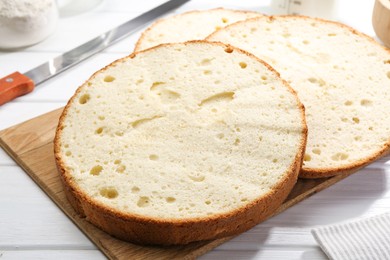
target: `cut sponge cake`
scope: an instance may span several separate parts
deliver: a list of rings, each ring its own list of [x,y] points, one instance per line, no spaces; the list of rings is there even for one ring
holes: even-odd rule
[[[388,152],[390,140],[390,52],[370,38],[346,26],[333,22],[306,17],[294,16],[275,16],[256,18],[234,24],[216,32],[206,39],[213,41],[221,41],[238,47],[248,51],[267,62],[278,71],[285,80],[296,90],[299,97],[305,106],[309,135],[301,177],[313,178],[326,177],[342,173],[354,171]]]
[[[64,109],[56,134],[55,143],[55,155],[69,200],[76,210],[91,222],[107,232],[121,239],[144,244],[184,244],[194,241],[211,239],[235,234],[245,231],[271,215],[281,204],[296,182],[303,156],[307,132],[304,115],[304,109],[293,90],[267,65],[252,55],[219,43],[195,42],[161,45],[119,60],[94,74],[85,84],[80,87]]]
[[[221,8],[198,11],[192,11],[177,15],[158,20],[149,27],[142,35],[136,44],[135,51],[138,51],[152,47],[162,43],[181,42],[192,40],[201,40],[216,30],[238,21],[245,20],[249,18],[263,16],[262,14],[256,12],[225,9]]]

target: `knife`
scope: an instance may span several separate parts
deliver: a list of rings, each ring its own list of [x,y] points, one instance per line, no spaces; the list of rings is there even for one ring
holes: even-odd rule
[[[182,5],[191,0],[170,0],[127,22],[113,29],[102,34],[91,40],[40,65],[24,73],[16,72],[12,73],[5,77],[0,79],[0,106],[17,97],[33,91],[34,87],[73,66],[101,51],[116,42],[131,34],[145,24],[169,11]]]

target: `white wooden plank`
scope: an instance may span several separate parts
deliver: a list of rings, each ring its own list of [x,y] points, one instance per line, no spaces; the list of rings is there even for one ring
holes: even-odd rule
[[[203,0],[194,0],[196,1],[191,1],[175,10],[175,13],[180,13],[193,10],[202,10],[222,7],[230,9],[247,10],[251,10],[260,12],[265,13],[269,13],[271,9],[269,8],[271,4],[272,0],[264,0],[260,1],[252,0],[241,1],[233,0],[215,1]]]
[[[64,100],[63,102],[47,103],[40,102],[38,103],[33,103],[25,102],[21,103],[15,102],[10,102],[1,106],[0,111],[0,130],[4,129],[17,124],[51,111],[61,107],[67,103]]]
[[[168,0],[150,0],[144,1],[141,3],[139,2],[135,3],[135,2],[131,3],[121,0],[112,0],[108,1],[103,1],[103,3],[96,8],[97,9],[92,11],[100,13],[113,12],[122,12],[129,13],[129,12],[141,14],[167,1]]]
[[[4,251],[0,250],[0,258],[6,260],[34,259],[46,260],[50,260],[54,259],[59,260],[70,260],[68,259],[77,260],[81,260],[90,259],[99,260],[108,259],[98,250],[24,250]]]
[[[263,248],[259,250],[233,250],[214,250],[198,258],[201,260],[228,259],[292,259],[290,260],[299,259],[323,260],[327,259],[325,254],[317,247],[285,248],[287,247],[277,247],[273,248]],[[5,260],[34,259],[50,260],[52,259],[63,260],[71,259],[75,260],[80,259],[106,259],[104,255],[98,250],[44,250],[36,249],[34,250],[17,250],[7,251],[0,250],[0,257]]]
[[[4,150],[0,148],[0,172],[2,172],[1,169],[2,166],[16,166],[16,164],[12,159]]]
[[[326,256],[318,246],[314,247],[293,247],[279,246],[277,247],[265,247],[258,250],[219,250],[217,249],[209,252],[199,258],[199,260],[231,259],[255,259],[280,260],[284,259],[295,260],[301,259],[299,260],[324,260],[328,259]]]
[[[86,249],[95,249],[95,247],[84,234],[83,234],[32,180],[29,176],[18,167],[4,167],[0,167],[1,172],[0,191],[0,249],[17,249],[24,246],[36,246],[45,245],[45,247],[54,246],[68,247]]]

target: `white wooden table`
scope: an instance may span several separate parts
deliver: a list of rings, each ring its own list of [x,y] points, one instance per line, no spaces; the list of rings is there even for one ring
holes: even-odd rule
[[[309,198],[279,215],[257,226],[251,230],[220,246],[202,257],[202,259],[326,259],[310,233],[311,228],[317,225],[324,225],[379,214],[390,210],[390,157],[386,157],[331,187]],[[105,259],[105,257],[30,178],[23,171],[4,151],[0,149],[0,259]],[[4,76],[17,70],[23,72],[88,40],[134,17],[165,1],[163,0],[148,0],[138,1],[104,0],[102,4],[90,11],[74,16],[62,17],[55,33],[40,44],[15,52],[0,52],[0,76]],[[77,87],[95,71],[116,59],[131,53],[139,32],[62,74],[42,84],[32,93],[0,107],[0,130],[65,105]],[[371,16],[374,0],[341,0],[334,2],[336,6],[335,13],[339,20],[369,35],[375,36],[371,25]],[[250,0],[193,0],[174,12],[178,13],[186,10],[219,7],[249,9],[271,14],[270,1]]]

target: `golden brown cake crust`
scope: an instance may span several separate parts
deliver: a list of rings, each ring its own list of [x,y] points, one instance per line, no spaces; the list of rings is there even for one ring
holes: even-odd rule
[[[121,212],[108,207],[103,204],[92,199],[79,188],[68,171],[60,155],[61,133],[64,121],[71,102],[82,87],[88,87],[86,82],[77,90],[75,95],[71,98],[62,113],[56,132],[54,143],[54,150],[56,162],[65,188],[65,192],[70,203],[79,215],[85,216],[87,220],[109,234],[120,239],[140,244],[170,245],[185,244],[196,241],[215,239],[238,234],[247,230],[271,216],[284,201],[296,183],[303,159],[307,138],[307,131],[304,108],[293,89],[283,80],[284,85],[295,97],[301,113],[301,122],[302,126],[301,141],[294,162],[281,179],[267,194],[246,206],[225,214],[220,214],[202,218],[190,218],[182,220],[150,218]],[[206,43],[222,46],[249,56],[257,60],[266,66],[277,75],[280,76],[273,68],[248,52],[239,49],[222,43],[214,42]],[[134,58],[138,53],[134,53],[129,56],[116,61],[95,73],[91,78],[108,67],[124,59]],[[171,44],[163,44],[140,52],[146,52],[152,49]],[[189,41],[184,44],[201,43],[207,41]]]

